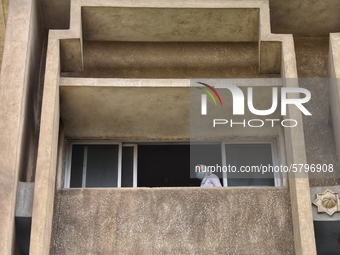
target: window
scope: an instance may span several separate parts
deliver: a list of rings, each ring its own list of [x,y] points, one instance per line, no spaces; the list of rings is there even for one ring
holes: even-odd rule
[[[105,142],[101,143],[77,142],[71,142],[70,144],[68,166],[65,181],[65,187],[77,188],[92,187],[136,187],[137,183],[136,158],[136,154],[137,146],[132,144],[123,145],[120,143]]]
[[[69,143],[67,166],[65,177],[65,187],[70,188],[114,187],[198,187],[201,183],[194,176],[195,165],[202,164],[209,166],[233,166],[238,171],[232,172],[214,172],[220,179],[224,186],[281,186],[281,179],[279,173],[268,172],[263,174],[259,172],[240,173],[241,166],[259,166],[278,165],[278,156],[275,140],[265,140],[261,141],[244,141],[201,143],[173,143],[142,142],[135,144],[108,141],[104,142],[73,141]]]
[[[222,143],[222,160],[224,166],[234,166],[234,171],[223,172],[223,180],[224,186],[281,186],[281,180],[279,172],[269,171],[262,171],[263,167],[274,166],[278,166],[278,155],[275,140],[264,140],[262,141],[250,141],[228,142]]]

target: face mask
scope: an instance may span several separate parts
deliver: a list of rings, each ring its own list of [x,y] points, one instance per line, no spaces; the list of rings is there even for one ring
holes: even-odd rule
[[[201,180],[204,178],[205,174],[204,172],[196,172],[196,177]]]

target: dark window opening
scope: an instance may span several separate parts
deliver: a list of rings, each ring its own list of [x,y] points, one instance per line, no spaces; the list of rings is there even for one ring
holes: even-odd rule
[[[317,254],[320,255],[339,255],[340,253],[340,222],[338,221],[314,221],[314,227],[316,242],[317,250]]]
[[[221,144],[204,144],[202,145],[142,145],[138,145],[138,187],[184,187],[188,186],[199,187],[201,180],[196,179],[194,175],[190,176],[190,173],[194,173],[194,168],[196,164],[201,164],[212,165],[221,164]],[[191,157],[192,152],[189,150],[194,150],[196,157]]]

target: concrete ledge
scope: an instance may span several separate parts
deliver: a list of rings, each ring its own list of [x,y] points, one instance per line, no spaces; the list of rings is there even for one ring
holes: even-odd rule
[[[190,79],[130,79],[108,78],[66,78],[60,77],[60,87],[74,87],[84,87],[88,86],[94,87],[98,86],[99,87],[155,87],[153,88],[162,87],[190,87]],[[257,79],[217,79],[216,81],[213,79],[209,79],[209,84],[215,86],[223,82],[234,85],[240,87],[244,86],[247,87],[251,86],[253,87],[262,86],[275,87],[279,87],[283,86],[283,82],[282,78],[273,78]],[[202,80],[197,79],[198,82]]]

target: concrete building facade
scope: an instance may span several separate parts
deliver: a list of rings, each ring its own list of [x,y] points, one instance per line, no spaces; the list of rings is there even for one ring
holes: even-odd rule
[[[199,1],[65,0],[60,1],[36,0],[2,0],[1,30],[4,35],[0,80],[0,188],[0,254],[55,254],[297,254],[339,254],[340,248],[340,176],[339,160],[340,146],[340,34],[340,3],[334,0],[324,1],[229,0]],[[277,126],[233,128],[218,127],[211,132],[208,119],[196,118],[201,92],[191,86],[198,81],[208,81],[215,86],[213,79],[224,79],[248,94],[247,87],[254,87],[254,106],[263,109],[271,107],[273,87],[280,91],[301,91],[287,94],[289,100],[302,98],[303,91],[309,91],[312,97],[304,106],[313,114],[309,117],[293,104],[288,104],[286,113],[282,114],[281,104],[269,117],[283,123],[293,119],[298,124],[293,127]],[[189,176],[190,163],[204,162],[206,151],[215,156],[210,161],[225,164],[232,162],[264,163],[287,166],[325,167],[327,171],[280,172],[267,178],[236,182],[226,175],[220,177],[224,188],[200,189],[198,181]],[[224,109],[232,110],[234,102],[229,92],[218,90],[224,100]],[[246,110],[245,118],[266,121],[267,116],[257,116]],[[190,153],[198,147],[199,157],[195,162]],[[193,140],[198,141],[197,147],[191,146]],[[195,121],[202,121],[198,129]],[[208,101],[211,110],[214,102]]]

